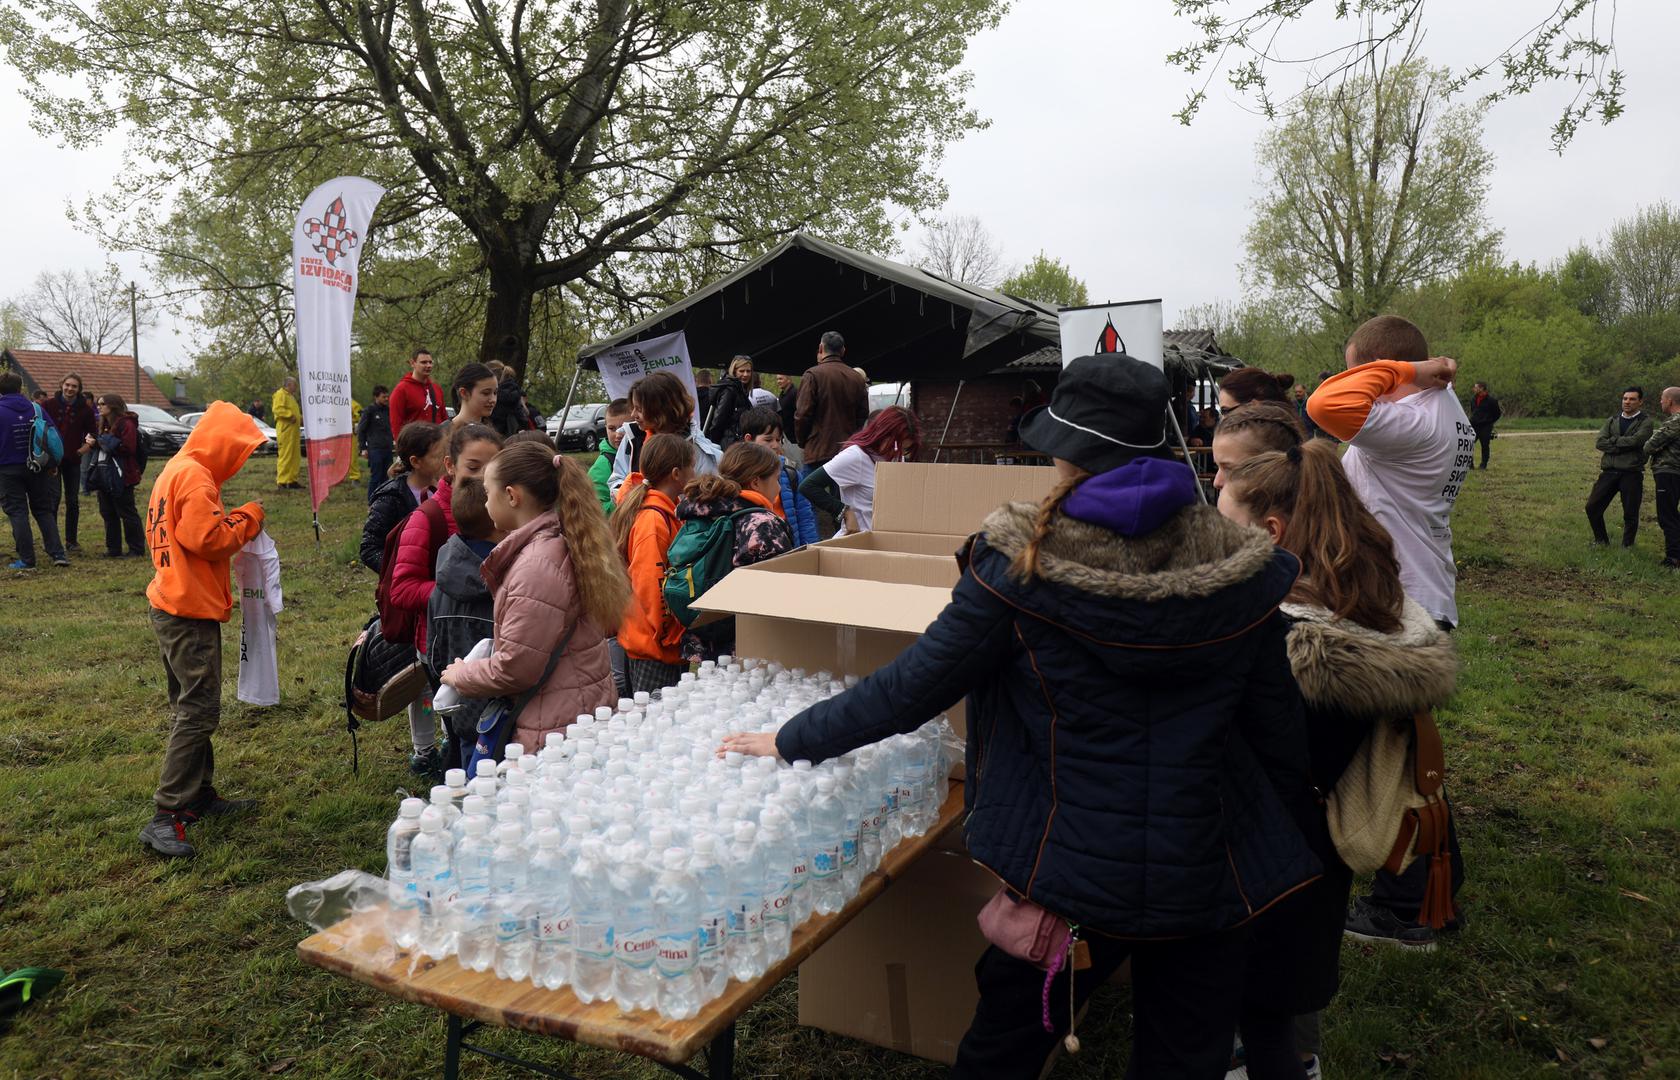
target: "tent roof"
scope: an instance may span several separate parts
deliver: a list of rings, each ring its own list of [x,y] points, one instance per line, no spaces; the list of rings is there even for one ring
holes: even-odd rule
[[[797,375],[813,364],[820,334],[835,329],[847,339],[847,361],[866,370],[872,381],[903,381],[919,377],[969,377],[1002,369],[1013,361],[1059,343],[1056,308],[966,283],[799,233],[752,262],[613,337],[580,350],[581,366],[595,370],[595,355],[624,343],[683,330],[696,367],[722,367],[736,353],[752,356],[757,371]]]

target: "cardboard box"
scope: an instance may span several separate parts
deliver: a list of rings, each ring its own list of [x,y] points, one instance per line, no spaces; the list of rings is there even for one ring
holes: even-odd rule
[[[996,878],[961,854],[936,849],[923,857],[799,968],[799,1023],[949,1065],[954,1062],[958,1045],[970,1025],[978,997],[972,968],[987,945],[976,924],[977,913],[999,888]]]
[[[960,573],[954,554],[993,509],[1009,501],[1040,502],[1056,484],[1055,470],[1041,467],[883,463],[878,466],[872,532],[828,541],[731,573],[695,602],[700,610],[736,617],[736,653],[799,667],[861,677],[892,661],[921,634],[946,606]],[[986,946],[974,918],[998,887],[995,877],[969,860],[956,830],[800,967],[800,1023],[949,1064],[971,1019],[977,997],[972,967]],[[947,714],[959,734],[967,730],[961,704]]]

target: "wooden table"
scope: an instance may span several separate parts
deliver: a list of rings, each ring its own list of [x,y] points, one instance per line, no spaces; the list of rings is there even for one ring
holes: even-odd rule
[[[953,781],[934,828],[921,837],[903,841],[885,856],[879,868],[863,879],[857,896],[835,915],[814,915],[793,932],[789,955],[752,984],[731,980],[723,994],[703,1007],[697,1017],[684,1021],[667,1020],[652,1012],[624,1013],[611,1001],[582,1004],[568,988],[553,991],[462,968],[453,957],[435,961],[391,945],[384,934],[384,909],[358,914],[302,941],[297,948],[303,962],[352,978],[400,999],[438,1008],[449,1015],[444,1072],[446,1080],[456,1080],[462,1049],[567,1080],[566,1074],[465,1042],[465,1036],[485,1024],[513,1028],[644,1057],[689,1080],[733,1080],[734,1021],[869,904],[960,821],[963,811],[963,784]],[[705,1075],[686,1065],[704,1048],[709,1072]]]

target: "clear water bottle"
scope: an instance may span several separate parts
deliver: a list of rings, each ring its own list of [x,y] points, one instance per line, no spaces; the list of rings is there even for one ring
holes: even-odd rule
[[[656,966],[658,977],[657,1006],[659,1013],[667,1019],[682,1020],[694,1017],[702,1005],[702,989],[698,972],[700,909],[700,886],[689,868],[689,854],[684,848],[673,847],[664,850],[662,869],[654,885],[653,907],[658,919],[658,940]]]
[[[697,830],[694,837],[692,869],[700,889],[698,956],[698,973],[703,1001],[709,1001],[724,993],[729,976],[726,954],[730,901],[728,877],[719,858],[716,835],[704,830]]]
[[[596,836],[582,841],[579,857],[572,868],[573,952],[572,991],[585,1004],[610,998],[613,991],[615,952],[613,936],[613,892],[609,877],[605,842]]]
[[[835,768],[836,795],[842,803],[845,813],[845,822],[842,834],[842,885],[845,902],[856,895],[862,879],[862,870],[859,859],[863,801],[852,766],[842,764]]]
[[[809,808],[793,791],[783,791],[777,805],[789,819],[790,871],[790,925],[795,929],[811,917],[813,909],[813,895],[811,887],[810,862],[813,847]]]
[[[761,816],[758,839],[764,870],[763,900],[765,965],[767,969],[787,957],[791,943],[792,921],[791,870],[794,859],[788,820],[778,807],[765,808]]]
[[[468,778],[465,770],[460,768],[447,769],[445,775],[445,785],[449,790],[453,804],[458,811],[463,810],[463,800],[468,793],[467,784]]]
[[[557,829],[547,828],[537,834],[535,852],[531,859],[527,885],[534,902],[533,926],[534,948],[532,983],[551,990],[558,989],[569,981],[572,958],[572,912],[570,891],[570,870],[561,848],[561,834]]]
[[[617,823],[609,830],[608,839],[612,857],[609,875],[613,898],[613,939],[616,960],[614,970],[613,997],[622,1010],[653,1009],[657,1000],[657,978],[654,967],[657,956],[657,932],[652,904],[652,877],[645,845],[635,839],[633,828]]]
[[[398,817],[388,830],[386,843],[387,859],[388,905],[386,928],[389,939],[400,949],[414,949],[418,943],[419,927],[419,895],[412,871],[412,845],[420,830],[420,820],[425,804],[419,798],[406,798],[400,804]]]
[[[754,980],[766,970],[764,937],[762,888],[765,874],[761,855],[757,842],[757,826],[748,820],[735,823],[729,857],[729,876],[731,895],[726,953],[731,976],[743,982]]]
[[[932,764],[930,760],[931,745],[924,734],[918,733],[899,737],[904,741],[903,751],[905,763],[906,793],[903,797],[909,800],[909,806],[903,808],[906,836],[916,837],[925,834],[931,826],[933,816],[930,812]]]
[[[430,790],[429,806],[438,811],[443,820],[443,826],[446,831],[451,831],[454,824],[461,815],[461,811],[456,808],[451,790],[447,785],[435,785]]]
[[[868,747],[860,751],[856,771],[860,794],[860,836],[859,857],[861,874],[866,875],[879,867],[883,853],[879,828],[880,792],[877,781],[879,771],[878,762],[884,752],[878,748]]]
[[[811,881],[813,910],[819,914],[832,914],[842,909],[846,903],[842,875],[842,852],[846,821],[844,806],[836,794],[836,780],[831,776],[820,776],[816,783],[816,795],[810,806],[813,846]]]
[[[452,927],[450,917],[450,903],[454,890],[451,865],[452,847],[450,834],[446,831],[444,813],[435,806],[425,808],[420,818],[420,831],[411,844],[411,871],[417,892],[417,948],[426,956],[440,959],[452,953]]]
[[[527,880],[528,861],[521,845],[522,833],[519,825],[509,822],[497,825],[495,847],[492,853],[492,908],[496,929],[496,950],[494,969],[496,977],[521,982],[530,976],[533,949]]]
[[[491,868],[493,845],[490,836],[491,821],[486,814],[469,814],[464,819],[463,834],[455,850],[454,862],[456,882],[459,895],[455,908],[456,954],[462,967],[479,972],[489,970],[494,962],[496,939],[491,910]]]

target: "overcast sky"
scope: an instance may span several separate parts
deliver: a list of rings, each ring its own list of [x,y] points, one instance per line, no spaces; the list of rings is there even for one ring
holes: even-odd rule
[[[949,150],[941,168],[949,188],[948,212],[980,215],[1015,263],[1041,250],[1068,263],[1089,285],[1093,301],[1163,297],[1171,326],[1180,307],[1240,295],[1241,242],[1254,196],[1253,143],[1267,124],[1215,85],[1197,121],[1186,129],[1173,118],[1192,80],[1164,63],[1165,54],[1189,40],[1188,25],[1172,17],[1169,0],[1018,0],[1000,28],[974,38],[967,65],[975,76],[971,103],[993,124]],[[1619,64],[1626,72],[1626,114],[1608,127],[1585,126],[1562,158],[1550,151],[1548,133],[1570,91],[1556,86],[1492,109],[1484,134],[1498,161],[1488,208],[1510,258],[1546,262],[1579,240],[1593,241],[1638,206],[1680,192],[1680,137],[1676,136],[1673,103],[1680,98],[1680,71],[1670,55],[1680,32],[1680,4],[1643,0],[1620,5],[1616,30]],[[15,73],[0,64],[0,206],[6,207],[0,297],[15,296],[43,269],[98,267],[108,256],[66,220],[63,207],[99,193],[121,162],[116,140],[97,151],[71,152],[32,131]],[[1432,62],[1459,65],[1489,60],[1553,7],[1552,0],[1478,0],[1476,4],[1430,5],[1424,53]],[[192,344],[167,324],[140,341],[143,363],[169,369],[188,358]],[[1331,40],[1328,0],[1294,39],[1300,49]],[[1297,86],[1301,71],[1278,69],[1273,76],[1276,88]],[[126,272],[139,271],[139,259],[117,254]]]

